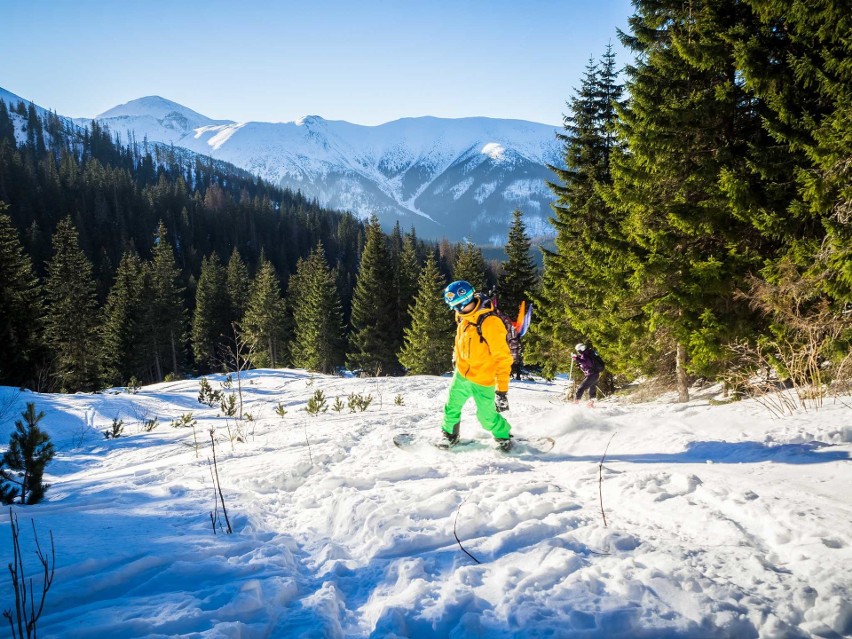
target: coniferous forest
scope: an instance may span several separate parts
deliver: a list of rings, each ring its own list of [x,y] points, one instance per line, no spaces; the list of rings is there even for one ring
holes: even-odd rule
[[[735,390],[758,374],[803,384],[850,380],[850,339],[852,335],[852,61],[852,15],[844,3],[782,3],[760,0],[681,3],[635,0],[629,31],[619,36],[633,55],[621,74],[611,48],[589,63],[564,115],[565,168],[554,168],[556,247],[546,253],[527,359],[551,372],[567,369],[574,342],[591,341],[606,358],[610,371],[629,376],[670,376],[684,401],[691,378],[723,379]]]
[[[516,211],[503,265],[488,264],[477,246],[419,241],[414,230],[383,233],[375,218],[366,223],[269,184],[235,167],[173,148],[132,140],[125,144],[96,124],[84,131],[53,114],[39,114],[32,105],[0,106],[0,289],[0,383],[72,391],[229,369],[243,360],[254,366],[297,366],[329,372],[342,365],[371,374],[437,371],[449,365],[433,343],[451,324],[432,298],[448,280],[465,278],[480,288],[494,287],[509,315],[522,298],[535,300],[535,317],[526,342],[526,361],[549,375],[568,369],[575,342],[593,343],[618,379],[652,376],[676,383],[683,400],[693,379],[723,380],[734,390],[757,375],[817,384],[852,378],[852,64],[852,15],[838,3],[779,3],[763,0],[680,3],[636,0],[628,32],[619,35],[633,58],[619,63],[611,47],[590,61],[566,103],[563,134],[564,166],[552,167],[554,247],[543,251],[543,272],[537,274],[520,211]]]

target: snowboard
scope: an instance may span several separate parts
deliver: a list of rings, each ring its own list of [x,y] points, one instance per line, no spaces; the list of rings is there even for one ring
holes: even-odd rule
[[[413,451],[428,446],[448,452],[455,452],[492,450],[500,451],[495,442],[481,439],[460,438],[457,443],[451,446],[447,441],[442,438],[413,433],[400,433],[393,436],[393,444],[402,450]],[[552,437],[543,436],[539,437],[512,437],[513,447],[505,454],[544,453],[549,452],[555,445],[555,441]]]

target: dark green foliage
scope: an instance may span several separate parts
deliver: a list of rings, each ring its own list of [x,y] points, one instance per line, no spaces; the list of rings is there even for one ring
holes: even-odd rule
[[[400,368],[396,355],[399,345],[396,335],[397,322],[396,299],[394,291],[391,259],[377,218],[373,217],[367,229],[367,239],[362,255],[352,302],[351,332],[347,360],[348,368],[360,370],[371,375],[381,374],[386,375],[399,373]]]
[[[148,330],[147,341],[157,381],[162,381],[169,372],[174,376],[180,376],[185,359],[184,355],[186,326],[186,309],[183,297],[185,288],[181,285],[181,271],[176,265],[174,251],[167,239],[168,232],[162,221],[158,224],[156,240],[152,253],[152,261],[147,265],[146,316],[145,323]]]
[[[235,247],[229,259],[227,267],[226,282],[227,294],[229,305],[228,326],[234,322],[240,322],[244,315],[248,301],[249,288],[251,283],[248,270],[238,251]]]
[[[420,274],[421,263],[418,252],[416,235],[413,230],[403,240],[402,247],[395,272],[396,276],[396,286],[398,294],[397,301],[397,309],[400,337],[404,329],[409,326],[411,322],[410,309],[418,290],[417,282]]]
[[[35,275],[44,277],[51,254],[51,237],[62,216],[72,211],[81,249],[91,262],[99,302],[105,301],[117,277],[116,270],[126,252],[135,252],[144,264],[152,261],[157,236],[152,233],[162,219],[172,246],[175,291],[189,291],[178,295],[183,327],[172,350],[171,337],[155,344],[152,333],[145,336],[142,362],[111,363],[110,378],[129,369],[141,380],[152,381],[188,369],[186,318],[191,316],[203,257],[214,253],[231,256],[228,291],[232,307],[227,322],[242,320],[247,299],[250,269],[256,268],[262,251],[283,277],[293,272],[299,257],[305,257],[321,239],[330,263],[338,266],[337,275],[347,317],[360,246],[363,242],[363,225],[352,216],[325,210],[297,194],[277,188],[233,166],[162,145],[132,144],[123,148],[96,122],[87,132],[68,126],[53,114],[40,118],[24,104],[15,108],[15,116],[0,108],[0,199],[9,204],[8,214],[32,262]],[[6,383],[31,384],[48,357],[37,349],[17,348],[19,360],[3,355],[0,373]],[[32,134],[18,146],[13,138],[12,117],[21,118]],[[35,331],[38,347],[39,319],[33,314],[26,327]],[[145,291],[146,300],[154,291],[149,285]],[[146,317],[138,324],[148,326]]]
[[[620,213],[606,202],[603,195],[611,186],[610,159],[620,150],[615,130],[622,89],[618,81],[612,48],[608,47],[600,62],[589,61],[579,87],[568,104],[569,110],[564,117],[565,169],[552,167],[559,181],[550,185],[558,199],[553,206],[554,216],[551,221],[557,233],[554,251],[544,251],[542,283],[535,299],[535,317],[527,341],[526,360],[541,365],[546,375],[568,369],[574,344],[580,340],[592,340],[607,352],[613,352],[620,340],[619,333],[634,325],[622,310],[625,267],[631,252],[620,225]],[[624,360],[615,357],[616,366]]]
[[[122,258],[115,276],[115,282],[108,296],[103,312],[103,322],[101,326],[101,348],[103,364],[103,375],[106,385],[123,384],[135,376],[142,376],[145,364],[145,340],[146,330],[144,326],[145,308],[145,280],[143,264],[135,253],[129,251]]]
[[[464,242],[460,247],[457,253],[453,267],[452,280],[464,280],[470,282],[476,291],[484,291],[486,287],[486,278],[487,266],[481,250],[478,246],[468,242]]]
[[[521,300],[529,300],[536,289],[538,276],[535,264],[530,253],[531,245],[522,218],[522,212],[516,209],[513,213],[513,222],[509,232],[508,242],[506,246],[507,259],[503,264],[497,289],[498,297],[498,305],[501,310],[514,320],[517,316]]]
[[[22,413],[23,421],[17,420],[15,424],[16,431],[11,435],[8,448],[0,459],[0,499],[5,504],[12,504],[16,498],[22,504],[36,504],[42,500],[46,491],[49,486],[43,483],[43,476],[45,468],[55,455],[55,450],[48,434],[39,428],[39,423],[44,416],[44,411],[36,412],[34,403],[27,403],[27,409]]]
[[[249,359],[254,366],[263,367],[276,367],[285,365],[285,342],[284,338],[285,304],[281,296],[280,282],[273,266],[269,261],[262,259],[259,270],[251,286],[245,316],[241,326],[244,337],[250,349]]]
[[[91,263],[80,249],[77,232],[70,218],[64,218],[58,226],[53,238],[54,253],[48,265],[45,287],[47,310],[45,322],[45,336],[52,353],[54,374],[63,390],[94,390],[98,385],[100,376],[99,359],[99,321],[96,295]]]
[[[288,295],[293,312],[293,341],[289,347],[293,366],[323,373],[333,373],[343,360],[343,323],[341,306],[334,273],[327,264],[323,247],[320,243],[307,259],[298,261],[296,274],[289,280]]]
[[[0,202],[0,384],[13,384],[34,378],[39,354],[39,344],[43,313],[39,284],[33,273],[31,262],[24,250],[8,215],[3,212],[7,207]],[[2,123],[2,111],[0,111],[0,123]]]
[[[451,313],[444,302],[442,293],[446,283],[445,279],[438,271],[435,256],[430,254],[423,268],[418,281],[418,292],[411,310],[412,323],[405,330],[404,344],[399,354],[399,360],[409,375],[438,375],[450,370],[455,329]]]
[[[229,319],[231,308],[227,287],[227,274],[215,252],[210,257],[202,260],[201,273],[197,284],[191,333],[193,353],[197,367],[204,371],[216,370],[222,358],[222,352],[227,343],[227,337],[231,330]]]

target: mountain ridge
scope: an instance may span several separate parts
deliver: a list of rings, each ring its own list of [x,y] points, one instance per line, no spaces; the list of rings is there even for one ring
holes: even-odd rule
[[[555,177],[548,165],[562,165],[562,149],[554,126],[527,121],[476,116],[454,119],[429,116],[405,117],[378,125],[361,125],[310,114],[289,122],[240,122],[216,119],[154,94],[120,104],[93,118],[63,118],[79,126],[90,126],[95,119],[126,142],[167,144],[230,163],[281,187],[296,191],[328,208],[351,212],[364,219],[375,213],[388,230],[398,221],[404,229],[413,227],[423,239],[467,240],[483,245],[504,245],[513,209],[521,208],[529,233],[534,237],[550,238],[554,231],[547,221],[554,196],[546,184]],[[0,97],[13,104],[24,99],[0,88]]]
[[[483,244],[503,244],[513,208],[521,208],[534,236],[552,233],[546,220],[553,197],[545,183],[553,177],[547,165],[561,163],[561,146],[553,126],[521,120],[479,116],[451,119],[429,116],[405,117],[378,125],[361,125],[342,120],[328,120],[314,113],[288,122],[243,122],[216,120],[160,96],[147,96],[110,109],[93,118],[124,137],[172,144],[243,167],[278,185],[317,199],[325,207],[351,211],[363,218],[375,213],[387,228],[399,220],[404,227],[414,226],[422,237],[468,239]],[[75,122],[84,126],[92,120],[77,118]]]

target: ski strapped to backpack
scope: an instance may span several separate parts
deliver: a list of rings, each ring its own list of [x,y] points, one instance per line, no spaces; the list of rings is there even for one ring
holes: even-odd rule
[[[507,334],[506,338],[515,363],[519,363],[522,353],[520,340],[527,331],[530,325],[532,309],[532,302],[528,306],[526,301],[522,301],[519,308],[519,312],[517,320],[513,321],[501,311],[497,308],[492,306],[490,310],[480,315],[477,319],[475,326],[481,342],[487,342],[483,336],[481,327],[484,320],[488,317],[493,315],[502,321],[507,330]]]

